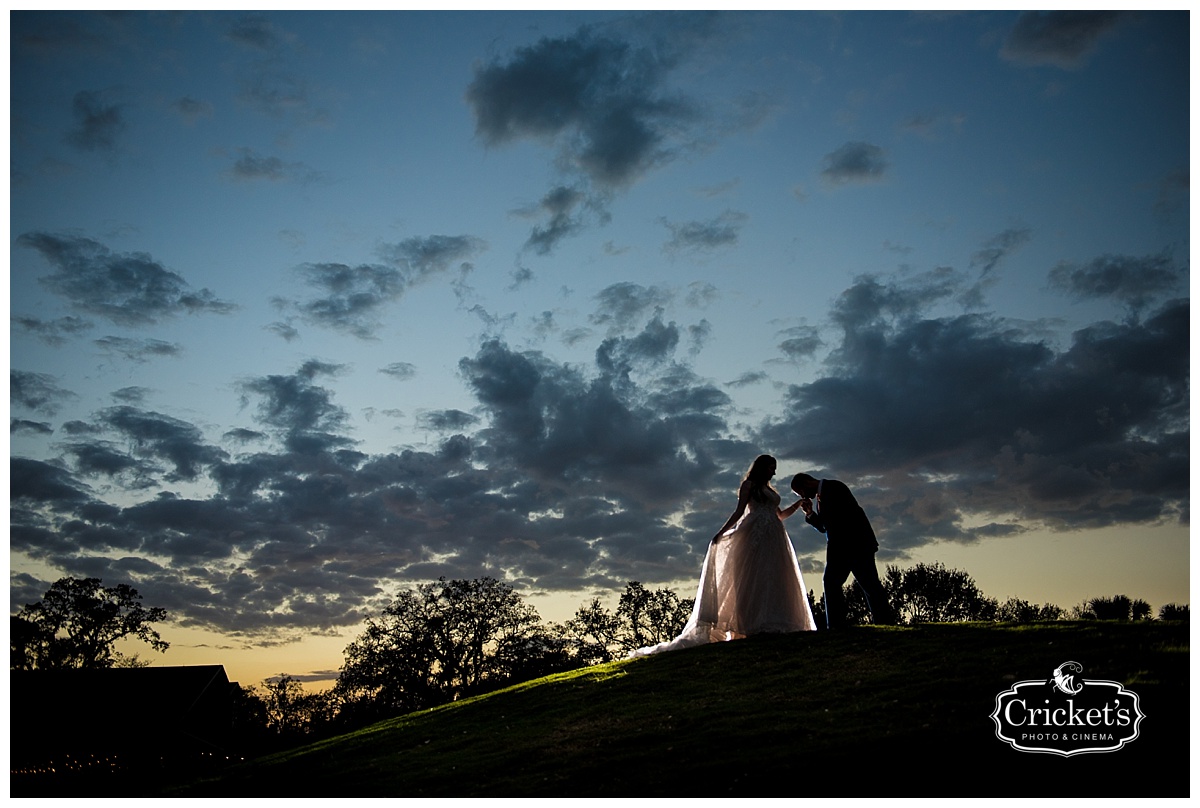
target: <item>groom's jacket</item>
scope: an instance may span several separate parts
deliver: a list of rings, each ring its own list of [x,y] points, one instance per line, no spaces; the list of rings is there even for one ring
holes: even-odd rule
[[[814,512],[805,520],[819,531],[826,534],[829,551],[867,552],[874,553],[879,546],[870,522],[848,487],[841,481],[826,479],[821,481],[818,497],[814,501]]]

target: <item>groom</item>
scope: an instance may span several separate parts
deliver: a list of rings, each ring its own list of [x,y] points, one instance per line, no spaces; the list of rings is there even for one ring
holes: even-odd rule
[[[823,581],[827,627],[832,629],[846,626],[847,604],[842,588],[851,573],[866,596],[873,623],[894,625],[896,618],[879,578],[875,563],[875,554],[879,546],[867,516],[845,484],[837,480],[819,479],[801,472],[791,480],[791,489],[802,498],[800,504],[808,523],[827,536],[827,558]]]

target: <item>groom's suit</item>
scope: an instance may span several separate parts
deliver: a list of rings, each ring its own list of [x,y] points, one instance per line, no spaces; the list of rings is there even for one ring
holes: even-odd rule
[[[848,487],[838,480],[819,480],[812,513],[806,516],[806,521],[827,536],[827,560],[823,578],[827,626],[832,629],[845,625],[847,610],[843,587],[850,574],[854,575],[856,581],[866,596],[874,623],[895,623],[895,617],[879,578],[875,563],[875,554],[879,546],[870,522]]]

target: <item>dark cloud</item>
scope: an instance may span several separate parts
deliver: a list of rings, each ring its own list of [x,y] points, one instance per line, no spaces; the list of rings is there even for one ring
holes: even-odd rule
[[[270,331],[280,337],[289,342],[299,337],[299,332],[291,324],[284,322],[275,322],[263,327],[264,329]]]
[[[726,211],[712,220],[674,223],[662,218],[661,223],[671,231],[672,237],[663,247],[669,252],[710,250],[736,244],[742,227],[749,217],[745,213],[734,211]]]
[[[1155,301],[1187,292],[1188,272],[1175,266],[1171,258],[1167,255],[1136,257],[1107,255],[1095,259],[1083,266],[1062,262],[1049,272],[1049,284],[1051,288],[1063,291],[1078,299],[1109,299],[1123,304],[1136,314]]]
[[[226,439],[241,443],[248,443],[266,438],[265,433],[244,428],[238,428],[228,431],[223,435]]]
[[[92,342],[107,353],[119,355],[125,359],[137,363],[143,363],[150,358],[161,357],[178,357],[183,350],[181,345],[154,339],[135,339],[113,336],[108,336]]]
[[[970,262],[971,267],[979,267],[980,275],[987,275],[998,265],[1003,258],[1011,254],[1029,241],[1031,237],[1031,231],[1027,228],[1011,228],[1002,232],[988,241],[984,247],[973,255]]]
[[[300,162],[286,162],[277,156],[262,156],[249,149],[238,149],[240,156],[235,160],[228,173],[231,178],[237,181],[264,181],[273,182],[294,181],[304,183],[319,180],[321,174]]]
[[[649,376],[665,390],[644,389],[628,375],[629,365],[613,362],[611,355],[660,363],[671,341],[670,329],[654,322],[644,332],[646,342],[626,341],[608,348],[610,358],[597,357],[603,374],[590,380],[572,367],[551,362],[538,352],[515,352],[499,341],[487,342],[475,357],[462,360],[459,367],[491,422],[479,433],[485,444],[478,449],[499,464],[511,465],[547,485],[598,486],[639,512],[652,500],[665,510],[693,490],[683,478],[693,471],[693,484],[716,472],[705,442],[719,436],[725,425],[719,410],[729,403],[723,392],[701,382],[656,371]],[[667,386],[667,377],[684,383]]]
[[[48,345],[57,347],[65,344],[68,338],[77,336],[94,327],[92,322],[73,316],[65,316],[50,321],[42,320],[38,318],[17,316],[12,318],[12,322],[22,329],[36,336]]]
[[[755,427],[730,422],[739,415],[728,393],[681,361],[679,343],[688,331],[663,315],[673,295],[658,287],[617,283],[598,295],[594,327],[610,330],[598,343],[594,362],[566,362],[489,337],[458,364],[471,404],[416,413],[428,445],[373,454],[358,451],[349,434],[349,418],[325,383],[345,368],[313,360],[289,374],[259,376],[240,384],[253,425],[222,425],[223,439],[241,450],[235,457],[206,442],[200,426],[133,406],[104,409],[90,423],[67,421],[61,463],[11,458],[10,550],[64,573],[127,581],[184,625],[212,628],[262,644],[353,625],[383,606],[395,584],[437,577],[497,576],[525,591],[619,590],[627,579],[666,583],[693,577],[713,530],[733,508],[739,478],[756,454],[770,451],[789,473],[806,469],[846,479],[868,508],[890,559],[931,540],[965,540],[1032,530],[1186,519],[1188,496],[1188,304],[1172,302],[1137,322],[1095,324],[1076,333],[1067,348],[1053,348],[1023,326],[983,314],[934,318],[928,312],[958,295],[973,279],[937,270],[896,280],[861,277],[830,308],[831,349],[812,382],[787,387],[775,417]],[[777,334],[805,359],[818,357],[817,329],[801,325]],[[794,532],[804,565],[823,551],[814,531]],[[732,387],[773,381],[766,371],[735,367]],[[184,496],[162,488],[171,477],[217,493]],[[120,496],[102,498],[80,480],[124,488]],[[9,598],[24,597],[33,584],[15,580]]]
[[[239,18],[230,25],[226,32],[226,36],[232,41],[242,46],[261,51],[273,51],[279,43],[278,36],[270,21],[262,15],[248,15]]]
[[[379,372],[401,381],[405,381],[414,378],[416,374],[416,367],[410,363],[404,362],[396,362],[379,369]]]
[[[72,110],[76,125],[67,134],[67,142],[83,151],[114,151],[117,138],[126,127],[121,105],[105,101],[105,93],[94,91],[80,91],[73,97]]]
[[[195,124],[199,119],[212,117],[214,109],[211,103],[197,100],[189,96],[185,96],[176,100],[171,106],[188,124]]]
[[[53,416],[65,400],[77,398],[76,394],[58,386],[56,377],[48,374],[15,370],[10,370],[10,403]]]
[[[733,380],[726,382],[726,386],[739,388],[749,386],[763,382],[768,381],[770,377],[765,371],[746,371]]]
[[[114,391],[111,395],[113,399],[124,403],[133,404],[142,403],[151,391],[147,388],[138,386],[129,386]]]
[[[461,432],[470,428],[479,423],[479,418],[471,414],[455,409],[419,413],[416,419],[418,428],[440,432]]]
[[[164,476],[167,481],[195,480],[204,468],[211,466],[227,457],[227,453],[217,447],[206,444],[200,430],[193,425],[173,417],[123,404],[104,410],[100,415],[99,422],[123,436],[134,454],[148,462],[163,461],[173,468]]]
[[[596,208],[594,201],[589,200],[587,195],[577,189],[564,186],[558,186],[550,190],[534,210],[521,211],[524,215],[543,214],[547,220],[544,225],[535,226],[524,247],[543,255],[550,254],[561,240],[580,231],[585,227],[586,219],[583,213],[586,208]]]
[[[349,333],[364,339],[372,339],[381,324],[377,315],[386,303],[399,299],[407,287],[405,275],[398,268],[380,265],[360,265],[353,267],[343,264],[325,263],[304,265],[298,269],[309,284],[324,292],[324,296],[299,305],[300,312],[308,320],[320,325]]]
[[[461,266],[486,248],[486,243],[480,239],[464,235],[455,236],[435,235],[426,237],[413,237],[395,244],[386,245],[380,249],[380,255],[387,262],[405,270],[408,284],[414,284],[435,275],[443,273],[457,264]]]
[[[603,341],[596,351],[596,364],[600,372],[626,378],[636,368],[643,368],[658,365],[671,359],[679,342],[680,332],[674,322],[665,325],[662,321],[662,310],[658,309],[640,333],[633,337],[611,337]]]
[[[519,48],[507,63],[497,60],[477,67],[466,97],[476,118],[476,132],[487,145],[497,145],[523,138],[543,139],[558,144],[563,161],[601,187],[613,188],[628,185],[652,167],[673,158],[672,131],[695,116],[691,105],[666,93],[664,82],[673,65],[660,54],[613,38],[595,36],[585,28],[570,37],[544,38],[532,46]]]
[[[65,510],[91,500],[87,488],[62,467],[42,461],[13,456],[10,460],[10,499],[22,505],[46,506],[54,510]]]
[[[613,193],[624,190],[655,169],[704,144],[712,137],[706,130],[723,126],[696,102],[672,90],[669,81],[680,65],[720,40],[720,25],[712,15],[674,14],[669,25],[651,15],[631,24],[629,37],[619,35],[615,26],[603,35],[593,28],[582,28],[569,36],[543,38],[533,45],[516,49],[509,57],[478,64],[465,96],[475,117],[476,133],[486,146],[497,146],[528,138],[555,149],[557,170],[573,182],[553,188],[538,205],[545,222],[535,227],[525,247],[547,255],[564,238],[580,231],[591,221],[589,213],[602,223],[607,222],[606,203]],[[754,123],[735,112],[724,126],[731,130]],[[720,105],[721,110],[736,109],[737,103]]]
[[[953,292],[929,275],[926,288],[897,286],[865,278],[843,293],[832,315],[844,335],[821,379],[789,388],[785,401],[786,416],[771,420],[762,431],[762,441],[833,475],[887,482],[870,496],[879,504],[892,548],[912,547],[936,539],[966,540],[988,531],[1095,526],[1187,518],[1188,303],[1171,303],[1141,324],[1100,323],[1076,333],[1071,348],[1058,352],[1012,323],[977,314],[937,319],[923,316],[925,307]]]
[[[811,360],[816,354],[818,350],[824,346],[824,342],[820,337],[818,329],[810,326],[795,326],[781,331],[779,335],[785,338],[777,345],[784,356],[793,361],[804,361]]]
[[[859,141],[847,143],[824,157],[824,167],[821,173],[822,177],[827,184],[833,186],[877,182],[883,178],[888,167],[883,150],[879,146]]]
[[[363,339],[373,339],[381,324],[379,316],[387,304],[400,299],[410,288],[447,271],[457,262],[461,268],[470,266],[464,262],[487,246],[481,240],[467,236],[438,236],[411,238],[398,243],[384,246],[379,251],[387,264],[364,264],[353,267],[343,264],[329,263],[304,265],[298,270],[310,284],[324,293],[322,297],[297,305],[301,314],[314,323],[349,333]]]
[[[1001,54],[1007,60],[1030,66],[1050,65],[1069,70],[1081,67],[1103,36],[1111,32],[1126,15],[1118,11],[1035,11],[1021,13],[1002,47]]]
[[[75,470],[83,476],[102,475],[114,477],[130,473],[134,479],[130,484],[131,488],[145,487],[156,470],[153,465],[138,459],[116,448],[110,441],[94,440],[95,441],[69,443],[63,447],[65,452],[73,458]]]
[[[313,383],[318,376],[339,374],[343,366],[310,360],[292,375],[270,375],[247,381],[240,385],[244,393],[259,397],[258,420],[274,429],[281,435],[288,450],[303,453],[321,452],[350,445],[351,441],[345,436],[337,434],[347,426],[348,415],[342,407],[334,403],[332,391]]]
[[[672,295],[669,291],[657,286],[643,286],[630,282],[620,282],[609,286],[599,292],[596,296],[598,303],[596,312],[589,317],[593,324],[607,327],[610,333],[618,333],[627,331],[643,319],[645,315],[670,302]]]
[[[119,325],[130,326],[150,325],[181,313],[228,313],[236,307],[231,303],[219,300],[207,289],[193,290],[181,276],[168,270],[146,253],[115,253],[99,242],[83,237],[33,232],[18,237],[17,244],[37,250],[57,271],[40,279],[47,288],[65,298],[76,308],[106,318]]]
[[[25,419],[12,418],[10,421],[10,434],[15,434],[21,432],[27,432],[35,434],[46,435],[53,434],[53,428],[49,423],[33,421]]]

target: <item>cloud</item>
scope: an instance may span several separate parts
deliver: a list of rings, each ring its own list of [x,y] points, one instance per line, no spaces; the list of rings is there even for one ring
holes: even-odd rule
[[[348,446],[352,443],[347,437],[337,434],[347,426],[348,415],[342,407],[334,403],[332,392],[313,383],[318,376],[339,374],[344,366],[309,360],[291,375],[270,375],[249,380],[240,385],[245,396],[254,395],[259,398],[258,420],[277,431],[281,435],[288,450],[303,453],[317,453],[327,451],[331,448]]]
[[[264,15],[245,15],[234,21],[226,31],[226,37],[251,56],[248,62],[235,68],[241,85],[239,100],[249,107],[270,118],[289,122],[294,125],[322,124],[328,120],[328,114],[314,103],[312,87],[302,74],[290,69],[289,60],[295,58],[304,59],[303,49],[298,47],[295,35],[282,30]]]
[[[1050,65],[1069,70],[1080,69],[1086,62],[1087,58],[1095,49],[1100,39],[1111,32],[1126,15],[1118,11],[1035,11],[1021,13],[1000,51],[1002,58],[1016,63],[1029,66]]]
[[[226,31],[226,36],[232,41],[238,44],[251,49],[268,52],[275,50],[279,43],[279,38],[274,28],[268,19],[261,15],[246,15],[235,20]]]
[[[20,432],[27,432],[35,434],[46,435],[53,434],[53,429],[49,423],[43,422],[39,422],[23,419],[12,418],[10,421],[10,434],[16,434]]]
[[[830,186],[870,183],[882,180],[888,167],[883,150],[879,146],[859,141],[847,143],[824,157],[825,166],[821,173],[823,180]]]
[[[1097,258],[1082,266],[1064,262],[1059,263],[1049,273],[1049,288],[1063,291],[1077,299],[1109,299],[1123,304],[1137,314],[1153,302],[1173,295],[1186,294],[1188,277],[1186,270],[1176,267],[1170,257],[1165,255],[1138,258],[1118,255],[1106,255]]]
[[[48,374],[16,370],[10,370],[10,402],[36,412],[40,412],[50,415],[56,414],[62,403],[69,399],[77,398],[76,394],[58,386],[56,377]]]
[[[184,96],[172,103],[172,107],[189,125],[193,125],[202,118],[211,118],[214,111],[212,103],[197,100],[189,96]]]
[[[349,333],[363,339],[373,339],[381,324],[379,316],[387,304],[398,300],[411,288],[449,270],[458,261],[461,271],[469,271],[468,259],[487,247],[483,241],[469,236],[437,236],[414,238],[381,247],[379,253],[387,264],[362,264],[353,267],[338,263],[306,264],[298,269],[308,283],[325,293],[322,297],[298,305],[299,312],[312,323]]]
[[[17,244],[37,250],[57,270],[40,281],[50,290],[66,299],[77,309],[106,318],[116,324],[126,326],[146,326],[183,313],[229,313],[235,309],[234,304],[217,299],[209,289],[193,290],[181,276],[168,270],[146,253],[115,253],[99,242],[83,237],[32,232],[18,237]]]
[[[289,342],[299,337],[299,332],[291,324],[283,322],[275,322],[263,327],[264,329],[270,331],[280,337]]]
[[[263,157],[248,149],[238,149],[240,155],[229,170],[228,175],[236,181],[249,182],[258,181],[279,182],[286,181],[311,182],[320,179],[319,173],[300,162],[286,162],[275,156]]]
[[[534,228],[525,247],[545,255],[563,239],[580,231],[588,223],[583,214],[590,210],[601,223],[607,222],[606,204],[613,194],[627,189],[649,173],[712,141],[712,131],[732,131],[757,125],[767,104],[715,104],[732,120],[723,122],[697,102],[670,88],[670,80],[683,64],[707,48],[709,56],[721,41],[721,24],[713,14],[675,14],[666,27],[653,14],[630,21],[628,37],[617,33],[620,25],[608,26],[606,34],[588,26],[562,37],[545,37],[506,56],[478,64],[465,96],[475,119],[475,133],[486,147],[495,147],[530,139],[554,150],[556,170],[571,180],[557,185],[538,204],[546,222]]]
[[[418,414],[416,420],[419,428],[440,432],[461,432],[479,423],[479,419],[475,416],[457,409],[450,409],[427,412]]]
[[[544,214],[548,220],[545,225],[535,226],[525,245],[525,249],[531,249],[540,255],[550,254],[561,240],[580,231],[586,224],[580,208],[595,207],[594,203],[590,203],[586,194],[576,189],[559,185],[546,194],[535,209],[522,211],[522,215],[532,215],[536,212]]]
[[[116,390],[111,394],[113,399],[124,403],[135,404],[143,402],[151,391],[145,387],[135,386],[130,386]]]
[[[226,458],[228,454],[219,448],[206,444],[199,429],[193,425],[171,416],[126,405],[106,409],[100,413],[99,422],[124,437],[135,454],[148,461],[164,461],[173,468],[165,476],[167,481],[196,480],[203,468],[211,466]]]
[[[125,130],[125,124],[121,105],[105,102],[105,93],[94,91],[79,91],[73,98],[72,111],[76,124],[67,134],[67,142],[81,151],[115,151],[117,137]]]
[[[416,368],[413,364],[405,362],[396,362],[379,369],[379,372],[401,381],[405,381],[414,378],[416,374]]]
[[[94,341],[95,345],[99,347],[107,353],[115,354],[135,363],[142,363],[153,357],[178,357],[182,352],[182,345],[154,339],[144,339],[140,340],[113,336],[108,336]]]
[[[788,388],[783,416],[771,419],[761,431],[761,441],[832,475],[878,481],[871,493],[893,549],[900,550],[938,539],[966,541],[992,530],[1082,527],[1176,520],[1187,511],[1188,303],[1170,303],[1142,323],[1099,323],[1075,333],[1071,347],[1058,352],[1012,323],[980,314],[933,318],[923,315],[931,303],[953,293],[941,278],[925,277],[926,286],[902,287],[866,277],[842,294],[832,317],[845,333],[820,379]],[[933,497],[941,503],[936,520],[926,507]]]
[[[631,328],[647,314],[670,302],[672,298],[671,292],[661,287],[655,286],[646,287],[632,282],[619,282],[606,287],[596,295],[597,305],[596,312],[588,318],[593,324],[607,327],[610,334],[614,334],[627,331]]]
[[[659,220],[671,231],[672,239],[664,245],[664,250],[669,252],[710,250],[737,244],[741,227],[749,218],[746,214],[735,211],[726,211],[711,220],[674,223],[664,219]]]
[[[679,343],[680,333],[674,322],[667,324],[662,323],[662,309],[657,309],[654,315],[639,334],[633,337],[611,337],[603,341],[596,351],[596,366],[603,373],[627,378],[634,368],[660,365],[670,359]]]
[[[785,388],[771,418],[746,426],[726,389],[772,381],[769,362],[721,386],[697,374],[678,347],[689,330],[665,317],[673,292],[632,283],[611,285],[596,296],[592,326],[601,331],[593,362],[568,361],[485,337],[457,365],[469,400],[459,407],[416,411],[428,444],[371,454],[359,450],[330,384],[346,367],[313,359],[286,373],[256,376],[240,383],[246,422],[219,426],[227,451],[207,441],[201,426],[143,408],[137,397],[60,428],[59,460],[11,459],[10,550],[47,568],[129,582],[182,625],[213,628],[261,645],[358,624],[385,604],[392,585],[438,577],[498,576],[525,591],[619,590],[626,580],[668,583],[693,577],[713,530],[732,510],[739,478],[756,454],[770,451],[790,470],[808,469],[847,480],[867,506],[890,561],[931,540],[963,541],[1043,527],[1058,529],[1185,519],[1188,505],[1188,303],[1170,302],[1136,322],[1100,322],[1077,331],[1066,348],[1053,348],[1028,326],[985,314],[933,317],[975,279],[938,270],[898,278],[862,277],[840,295],[820,330],[803,324],[777,333],[776,341],[797,340],[795,355],[814,360],[808,381]],[[823,551],[814,532],[795,535],[804,565]],[[10,600],[35,589],[29,580],[14,580]],[[422,264],[424,252],[410,245],[404,260]],[[16,384],[37,402],[36,386]],[[406,376],[405,362],[383,368]]]
[[[1030,240],[1032,232],[1027,228],[1009,228],[988,241],[984,248],[974,254],[969,264],[973,267],[979,267],[981,276],[990,274],[1003,258],[1011,254]]]
[[[90,321],[70,315],[48,321],[32,317],[16,316],[12,318],[12,322],[22,329],[36,336],[46,344],[56,347],[65,344],[68,338],[77,336],[94,327]]]
[[[689,104],[666,95],[663,84],[671,65],[649,50],[583,29],[568,37],[540,39],[535,45],[519,48],[508,62],[495,61],[475,67],[475,76],[465,95],[476,118],[476,132],[487,145],[495,146],[523,138],[543,139],[558,144],[563,161],[601,187],[618,188],[630,184],[654,166],[672,159],[671,131],[694,116]]]
[[[820,348],[824,346],[824,342],[820,337],[818,329],[810,326],[796,326],[781,331],[779,335],[785,337],[778,345],[779,350],[790,360],[795,362],[804,361],[812,359]]]

